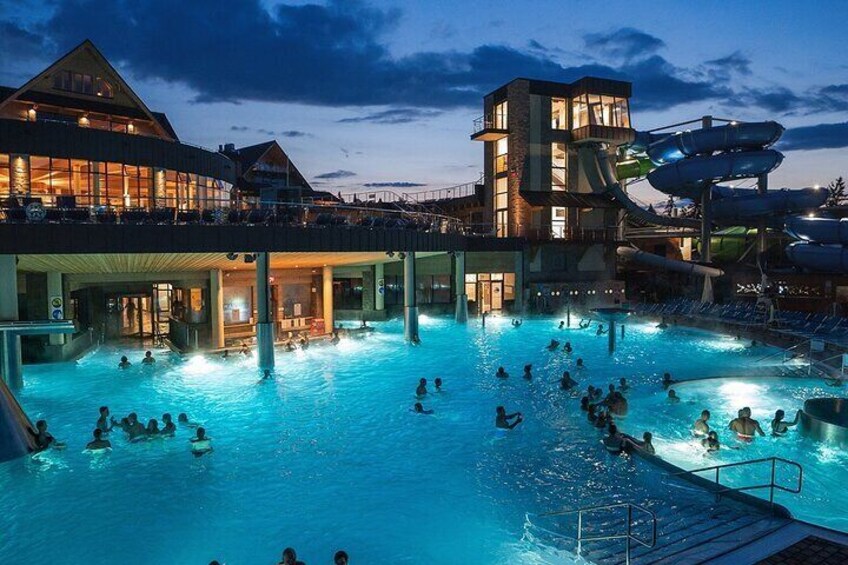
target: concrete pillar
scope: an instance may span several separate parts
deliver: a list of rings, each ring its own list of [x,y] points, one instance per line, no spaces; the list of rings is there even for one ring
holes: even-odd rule
[[[12,255],[0,255],[0,321],[18,321],[19,317],[18,304],[18,294],[16,264],[16,257]],[[22,374],[21,341],[19,336],[6,332],[2,332],[0,342],[0,375],[12,390],[20,389],[23,383]]]
[[[701,261],[706,262],[711,262],[711,239],[712,217],[711,194],[712,184],[710,183],[705,188],[702,193],[701,206],[702,219],[701,230]],[[701,302],[714,302],[714,295],[711,277],[705,276]],[[702,128],[711,128],[713,124],[711,115],[702,117]]]
[[[332,332],[334,327],[333,288],[333,266],[324,266],[322,274],[322,297],[323,315],[326,332]]]
[[[455,278],[455,299],[456,303],[455,320],[458,323],[466,323],[468,319],[468,297],[465,290],[465,278],[466,274],[465,257],[465,252],[457,251],[454,256]]]
[[[407,252],[404,259],[404,336],[407,341],[418,341],[419,337],[418,324],[418,312],[416,292],[415,252]]]
[[[65,319],[64,311],[65,303],[62,280],[62,273],[52,271],[47,273],[47,310],[49,319]],[[47,341],[51,345],[64,345],[65,341],[65,334],[50,334]],[[61,318],[55,318],[53,313],[60,310],[62,311]],[[54,300],[58,297],[60,306],[58,308]]]
[[[523,251],[517,251],[515,254],[515,269],[514,306],[515,313],[519,315],[523,315],[525,311],[524,288],[524,260]]]
[[[374,302],[376,311],[383,311],[385,308],[385,288],[384,265],[383,263],[377,263],[375,266],[375,297]]]
[[[608,330],[608,348],[610,354],[614,353],[616,344],[616,323],[614,320],[610,320]]]
[[[223,272],[219,269],[210,270],[210,307],[211,339],[211,347],[220,349],[225,346],[224,318],[223,313]]]
[[[274,325],[271,318],[269,277],[270,273],[270,253],[266,252],[257,253],[256,266],[257,323],[256,328],[258,355],[258,362],[260,369],[273,369],[275,364],[274,353]]]

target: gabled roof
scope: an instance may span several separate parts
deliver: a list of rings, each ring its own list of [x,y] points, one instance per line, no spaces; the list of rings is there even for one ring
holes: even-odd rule
[[[277,151],[283,156],[288,163],[290,176],[299,181],[301,186],[311,191],[311,186],[276,140],[271,140],[266,142],[237,149],[233,152],[223,152],[230,158],[239,162],[241,166],[241,175],[244,175],[267,155]]]
[[[19,99],[31,99],[42,100],[46,103],[59,103],[73,100],[73,107],[85,106],[93,111],[101,111],[107,114],[107,107],[115,108],[107,102],[95,99],[89,101],[73,97],[66,97],[58,94],[39,92],[31,92],[32,88],[55,72],[59,70],[65,61],[83,52],[90,57],[108,73],[110,80],[115,82],[133,103],[140,118],[152,121],[160,136],[176,142],[177,137],[170,124],[163,114],[151,112],[144,103],[90,40],[86,39],[57,60],[22,86],[10,94],[6,94],[0,101],[0,109],[12,102]],[[0,95],[9,88],[3,87]]]

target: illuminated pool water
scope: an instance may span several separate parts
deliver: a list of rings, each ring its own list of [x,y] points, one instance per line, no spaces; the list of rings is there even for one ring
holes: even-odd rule
[[[787,420],[792,421],[806,399],[830,396],[846,396],[845,390],[824,385],[820,379],[774,378],[729,378],[679,384],[674,387],[682,400],[679,404],[669,405],[661,388],[652,396],[638,395],[630,405],[631,414],[624,426],[627,430],[652,429],[657,454],[687,470],[733,462],[772,457],[781,457],[801,464],[804,471],[802,492],[798,494],[776,492],[775,500],[790,509],[796,518],[848,532],[848,488],[848,452],[833,444],[820,442],[804,437],[796,427],[784,437],[771,437],[770,423],[777,408],[785,411]],[[737,441],[727,425],[740,409],[746,406],[752,408],[753,418],[759,421],[766,435],[748,443]],[[723,471],[724,482],[735,487],[769,483],[771,467],[768,463],[753,467],[738,467]],[[707,454],[689,430],[704,408],[711,412],[711,428],[718,432],[722,445],[720,452]],[[781,464],[777,469],[777,483],[794,488],[797,483],[797,470]],[[768,499],[768,490],[751,490],[752,494]],[[704,473],[705,477],[712,479],[714,474]]]
[[[278,354],[277,380],[260,384],[254,361],[238,358],[226,361],[197,358],[181,362],[161,351],[155,368],[139,366],[141,351],[102,349],[77,363],[27,367],[21,401],[32,419],[47,418],[54,436],[69,443],[69,448],[0,465],[0,561],[22,563],[207,563],[212,557],[231,564],[275,563],[284,547],[292,544],[306,563],[328,563],[335,549],[346,548],[356,563],[549,563],[542,550],[522,540],[525,513],[611,501],[662,502],[663,495],[648,466],[608,456],[599,443],[600,433],[588,427],[576,400],[557,390],[555,380],[573,361],[561,351],[552,354],[544,349],[551,338],[570,341],[588,368],[576,380],[601,386],[624,375],[634,384],[631,403],[651,402],[663,370],[683,378],[749,368],[766,349],[753,353],[731,338],[675,328],[660,332],[649,326],[630,324],[614,358],[606,354],[607,340],[591,331],[556,330],[557,320],[529,320],[516,330],[506,320],[489,319],[484,331],[476,320],[464,327],[445,319],[422,318],[420,348],[403,343],[401,322],[387,322],[366,338],[344,340],[337,348],[316,346],[296,354]],[[103,403],[118,417],[135,410],[143,420],[184,411],[207,427],[216,450],[196,459],[188,450],[189,430],[181,429],[173,439],[131,445],[116,431],[113,452],[98,457],[82,452]],[[410,413],[417,379],[443,377],[444,393],[430,393],[423,403],[437,412],[429,417]],[[503,437],[493,432],[494,408],[500,404],[525,414],[526,422]],[[125,372],[115,369],[120,353],[127,353],[137,364]],[[529,383],[520,377],[524,363],[533,363],[535,379]],[[506,381],[492,376],[500,364],[512,374]]]

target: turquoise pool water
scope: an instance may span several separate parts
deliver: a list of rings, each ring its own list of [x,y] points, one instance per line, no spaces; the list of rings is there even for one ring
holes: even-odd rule
[[[630,404],[651,403],[662,371],[684,378],[744,370],[767,350],[749,351],[734,339],[675,327],[662,333],[647,325],[630,324],[615,356],[608,356],[606,337],[596,337],[593,331],[557,330],[555,319],[529,320],[515,330],[506,319],[489,319],[484,331],[477,320],[461,327],[446,319],[421,317],[422,346],[413,348],[403,343],[401,322],[387,322],[363,339],[346,339],[337,347],[315,347],[293,354],[279,353],[276,381],[260,383],[254,360],[236,358],[226,361],[196,357],[181,361],[161,351],[155,367],[140,367],[141,350],[125,351],[136,364],[126,372],[115,369],[121,350],[106,347],[75,363],[27,367],[20,400],[32,419],[46,418],[54,435],[70,447],[0,465],[0,562],[114,564],[208,563],[213,557],[229,564],[275,563],[284,547],[292,545],[307,564],[327,563],[338,548],[349,550],[353,563],[550,563],[543,549],[522,540],[525,513],[615,501],[662,502],[663,494],[648,466],[607,455],[574,399],[557,390],[556,379],[579,356],[588,368],[574,377],[583,384],[602,386],[625,375],[634,385]],[[113,431],[114,451],[97,457],[83,452],[103,403],[118,417],[135,410],[142,420],[183,412],[206,426],[216,451],[197,459],[189,453],[190,430],[180,429],[175,438],[132,445]],[[524,413],[526,422],[510,433],[497,435],[493,426],[496,405]],[[436,411],[431,417],[411,414],[418,378],[429,378],[431,391],[423,403]],[[573,357],[544,350],[551,337],[573,342]],[[524,363],[533,363],[534,380],[528,382],[520,377]],[[432,393],[432,381],[437,376],[444,378],[444,393]],[[512,375],[504,381],[493,376],[500,364]],[[626,427],[640,423],[632,413]]]
[[[662,392],[647,396],[639,395],[630,405],[631,413],[624,427],[629,430],[650,429],[654,431],[656,451],[659,455],[685,469],[695,469],[728,463],[772,457],[779,457],[799,463],[803,468],[803,486],[800,494],[776,491],[775,500],[790,509],[796,518],[848,532],[848,452],[836,445],[807,438],[796,428],[780,438],[771,436],[770,423],[777,409],[783,409],[791,422],[807,398],[846,396],[846,390],[827,386],[819,379],[777,378],[727,378],[679,384],[674,387],[682,400],[679,404],[670,405]],[[722,471],[722,483],[741,487],[770,483],[771,464],[762,463],[755,466],[736,467]],[[739,409],[749,406],[766,434],[750,443],[737,441],[727,425]],[[718,433],[723,446],[718,452],[707,454],[691,433],[692,425],[704,408],[710,410],[712,426]],[[797,486],[798,471],[783,463],[776,467],[778,484],[793,488]],[[768,498],[767,488],[748,491],[753,495]],[[714,473],[705,472],[704,477],[714,479]]]

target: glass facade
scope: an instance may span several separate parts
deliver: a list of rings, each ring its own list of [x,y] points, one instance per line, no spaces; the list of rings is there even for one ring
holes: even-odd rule
[[[553,191],[565,191],[568,185],[567,178],[567,147],[565,143],[552,143],[551,150],[551,185]]]
[[[508,179],[504,176],[495,179],[494,185],[495,189],[494,194],[495,227],[497,237],[508,237]]]
[[[567,100],[562,98],[551,98],[551,128],[557,130],[564,130],[568,128],[567,121]]]
[[[452,276],[446,275],[416,275],[416,299],[419,304],[448,304],[452,302]],[[385,283],[385,305],[403,305],[404,300],[403,295],[403,276],[388,275],[384,277]]]
[[[12,195],[40,199],[43,204],[50,206],[60,205],[59,197],[73,197],[74,206],[106,206],[116,208],[140,208],[169,207],[183,210],[226,207],[230,206],[232,184],[200,175],[128,164],[39,156],[13,156],[20,165],[13,176],[10,165],[12,156],[0,153],[0,196]]]
[[[493,117],[494,125],[493,123],[495,129],[508,129],[508,102],[505,101],[496,105],[495,104]]]
[[[627,98],[618,98],[610,96],[593,94],[583,94],[574,98],[572,107],[573,129],[590,125],[597,125],[630,128],[629,104]]]
[[[54,89],[106,98],[113,98],[113,88],[110,83],[103,78],[81,73],[64,70],[56,73],[53,77],[53,85]]]

